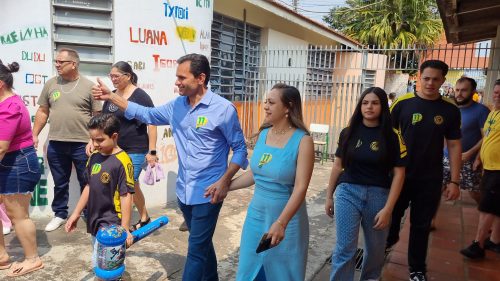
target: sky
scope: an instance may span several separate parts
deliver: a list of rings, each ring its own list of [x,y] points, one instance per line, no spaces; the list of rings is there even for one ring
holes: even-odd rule
[[[319,22],[325,24],[322,20],[323,16],[327,15],[330,9],[334,7],[345,5],[345,0],[298,0],[298,7],[297,12],[303,15]],[[274,0],[290,8],[293,8],[293,0]]]

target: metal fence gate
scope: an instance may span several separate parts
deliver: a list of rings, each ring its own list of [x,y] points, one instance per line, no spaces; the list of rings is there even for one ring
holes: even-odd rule
[[[420,89],[417,77],[419,64],[428,59],[439,59],[445,61],[450,68],[446,81],[440,90],[442,94],[451,93],[456,80],[463,76],[474,78],[478,83],[478,91],[484,89],[488,72],[500,70],[498,63],[493,63],[491,59],[499,47],[492,47],[488,41],[460,46],[444,45],[429,49],[413,48],[386,49],[368,48],[353,49],[342,46],[319,47],[313,46],[293,48],[247,50],[242,57],[252,59],[251,64],[245,63],[244,94],[236,97],[233,101],[237,108],[241,124],[250,147],[253,145],[251,136],[255,135],[263,121],[263,101],[267,93],[275,83],[285,83],[297,87],[301,93],[304,119],[307,127],[314,123],[330,125],[328,151],[331,156],[335,150],[339,133],[348,123],[361,92],[368,87],[377,86],[385,89],[387,93],[393,92],[398,96]]]

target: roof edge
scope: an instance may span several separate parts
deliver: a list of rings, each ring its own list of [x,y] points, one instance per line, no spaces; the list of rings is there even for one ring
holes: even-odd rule
[[[301,14],[296,12],[280,3],[279,3],[274,0],[261,0],[289,13],[300,18],[325,31],[335,36],[341,37],[343,39],[350,42],[351,43],[358,46],[364,46],[361,43],[333,29],[321,24],[320,23],[305,16]],[[338,42],[341,43],[343,42]]]

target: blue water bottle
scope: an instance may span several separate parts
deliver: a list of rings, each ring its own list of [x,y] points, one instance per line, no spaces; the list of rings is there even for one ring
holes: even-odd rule
[[[122,226],[112,225],[111,226],[103,227],[99,230],[96,236],[97,243],[96,248],[96,264],[94,268],[94,271],[97,277],[104,280],[114,280],[121,277],[125,270],[125,266],[124,261],[125,259],[127,232]]]

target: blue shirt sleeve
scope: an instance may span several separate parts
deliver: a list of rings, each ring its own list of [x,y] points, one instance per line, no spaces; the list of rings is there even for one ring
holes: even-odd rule
[[[223,123],[220,128],[222,132],[233,152],[231,163],[234,163],[240,166],[241,168],[246,169],[248,165],[247,153],[247,149],[244,137],[238,118],[237,113],[233,105],[227,107],[225,114]]]
[[[128,102],[128,105],[123,115],[128,119],[137,119],[145,123],[152,125],[169,125],[172,117],[173,107],[175,100],[168,103],[158,107],[150,107],[142,106],[132,102]]]

